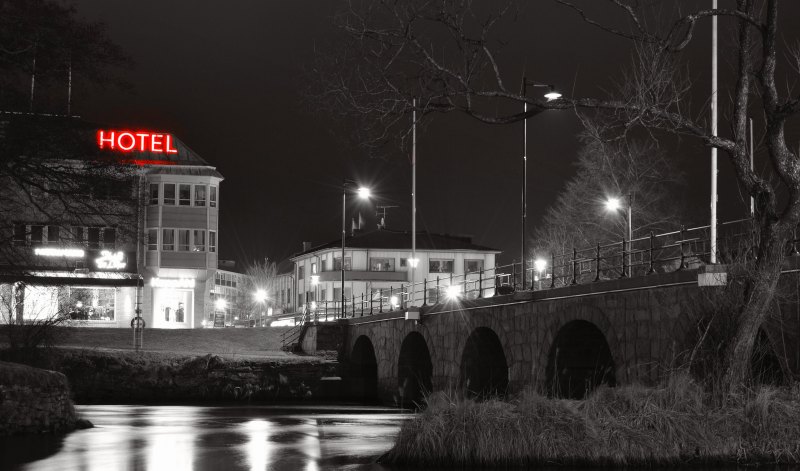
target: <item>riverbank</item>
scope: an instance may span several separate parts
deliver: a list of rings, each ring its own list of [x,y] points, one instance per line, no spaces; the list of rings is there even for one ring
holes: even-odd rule
[[[482,402],[452,398],[442,393],[435,393],[429,397],[427,408],[403,426],[394,447],[380,461],[385,463],[412,466],[502,467],[549,465],[632,466],[661,466],[695,464],[800,464],[800,389],[763,388],[733,399],[723,407],[715,407],[699,386],[683,376],[677,376],[661,387],[628,386],[616,388],[601,388],[585,400],[579,401],[547,398],[532,392],[527,392],[508,402],[493,400]]]
[[[60,373],[33,368],[28,366],[0,361],[0,436],[29,433],[60,432],[70,431],[81,425],[70,399],[70,393],[66,377]]]
[[[284,358],[248,357],[225,358],[209,354],[200,356],[163,352],[136,352],[99,349],[51,348],[32,352],[6,351],[0,353],[0,359],[63,373],[68,381],[74,402],[81,404],[137,403],[142,404],[224,402],[272,402],[306,400],[338,399],[338,364],[321,358],[292,356]]]

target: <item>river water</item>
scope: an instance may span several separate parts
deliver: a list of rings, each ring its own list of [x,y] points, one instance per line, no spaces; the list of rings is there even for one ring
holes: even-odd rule
[[[375,464],[375,459],[391,447],[402,423],[412,415],[393,409],[359,406],[310,406],[216,407],[182,406],[91,405],[77,407],[79,414],[93,423],[96,428],[76,431],[64,436],[42,435],[6,438],[0,441],[0,470],[108,471],[273,470],[340,470],[383,471],[390,468]]]

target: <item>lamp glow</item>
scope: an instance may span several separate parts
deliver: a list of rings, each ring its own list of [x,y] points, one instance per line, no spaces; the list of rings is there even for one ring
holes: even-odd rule
[[[227,302],[224,298],[220,298],[215,301],[215,308],[218,310],[225,310],[227,306]]]
[[[548,101],[552,101],[558,99],[562,97],[562,94],[559,93],[551,90],[551,91],[545,94],[544,96]]]
[[[620,209],[621,207],[621,203],[619,199],[620,198],[610,198],[606,201],[605,205],[607,210],[610,211],[616,211]]]
[[[458,299],[461,293],[461,287],[458,285],[452,285],[447,287],[446,291],[446,295],[448,299]]]
[[[311,275],[311,281],[312,285],[316,285],[319,283],[319,279],[320,279],[319,275]]]
[[[266,291],[262,289],[258,289],[254,294],[254,299],[258,302],[265,302],[267,299],[267,295]]]
[[[546,268],[547,264],[546,260],[539,258],[534,261],[534,266],[536,271],[540,273],[544,272]]]
[[[364,199],[369,199],[371,195],[371,192],[369,188],[363,187],[359,187],[358,192],[357,190],[358,197]]]
[[[398,297],[396,296],[391,296],[390,300],[390,304],[394,307],[392,308],[397,308],[399,305]]]

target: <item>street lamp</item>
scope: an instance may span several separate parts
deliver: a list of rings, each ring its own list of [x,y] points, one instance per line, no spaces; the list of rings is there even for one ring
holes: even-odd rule
[[[632,247],[632,195],[630,192],[627,197],[627,247],[623,247],[623,251],[628,253],[629,260]],[[615,212],[622,208],[622,204],[619,198],[609,198],[606,202],[606,210]],[[623,253],[623,266],[624,262],[625,253]],[[626,276],[625,271],[623,268],[623,276]]]
[[[342,228],[341,263],[341,311],[340,315],[344,317],[345,299],[345,250],[346,228],[346,198],[348,185],[353,185],[357,184],[353,180],[344,179],[342,185]],[[358,196],[363,199],[369,199],[371,192],[369,188],[363,187],[358,187],[357,192]]]
[[[526,249],[526,230],[527,208],[527,124],[528,114],[527,100],[524,103],[524,138],[522,184],[521,233],[521,249],[522,281],[522,288],[526,289],[527,278]],[[560,99],[562,95],[556,91],[552,85],[539,83],[529,80],[523,75],[521,90],[521,96],[525,97],[527,94],[527,88],[529,85],[533,87],[546,87],[550,90],[543,96],[549,101]],[[543,111],[539,110],[537,113]]]
[[[217,298],[215,301],[215,309],[218,311],[222,311],[225,319],[227,319],[227,313],[225,312],[227,305],[227,301],[223,298]],[[223,323],[223,327],[225,327],[224,322]]]

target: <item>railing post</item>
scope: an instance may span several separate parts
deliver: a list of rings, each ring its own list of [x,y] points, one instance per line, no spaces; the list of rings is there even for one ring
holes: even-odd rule
[[[390,284],[390,289],[389,298],[388,296],[390,311],[393,311],[394,309],[394,308],[391,301],[393,296],[393,288]]]
[[[680,255],[680,263],[678,268],[676,271],[682,270],[686,267],[686,263],[684,250],[685,230],[685,226],[681,225],[680,234],[680,250],[681,254]]]
[[[655,237],[654,232],[650,230],[650,235],[649,258],[649,269],[647,274],[655,274],[654,263],[654,257]]]
[[[620,278],[624,278],[627,277],[626,252],[627,254],[626,245],[626,240],[624,236],[622,239],[621,245],[622,251],[622,271],[620,277]]]
[[[360,316],[363,317],[364,315],[364,309],[365,301],[364,297],[366,296],[366,293],[362,293],[360,303]]]
[[[383,311],[383,291],[381,287],[379,290],[379,313],[382,313]]]
[[[355,318],[355,301],[354,303],[355,297],[353,293],[351,293],[351,299],[352,315],[351,317]]]
[[[600,244],[601,243],[597,242],[596,247],[596,276],[594,280],[595,282],[600,281],[601,277],[600,278],[601,256],[601,249]]]
[[[574,247],[573,250],[572,271],[572,279],[571,284],[577,284],[577,251]]]
[[[427,279],[426,277],[423,281],[423,305],[427,305]]]
[[[478,298],[482,298],[482,283],[483,273],[483,269],[482,267],[479,271],[478,290]]]
[[[515,267],[516,269],[516,264],[512,262],[512,274],[511,276],[512,280],[512,285],[515,291],[516,291],[516,272]]]
[[[440,301],[440,279],[438,275],[437,274],[436,283],[436,303],[437,305]]]
[[[556,277],[555,270],[555,255],[551,251],[551,289],[556,287],[555,286],[555,281]]]
[[[370,287],[370,310],[370,315],[373,315],[374,313],[374,309],[373,307],[374,301],[373,297],[374,298],[373,294],[371,290],[372,288]]]
[[[405,303],[405,293],[404,286],[402,283],[400,289],[399,301],[399,305],[400,309],[404,309]]]

